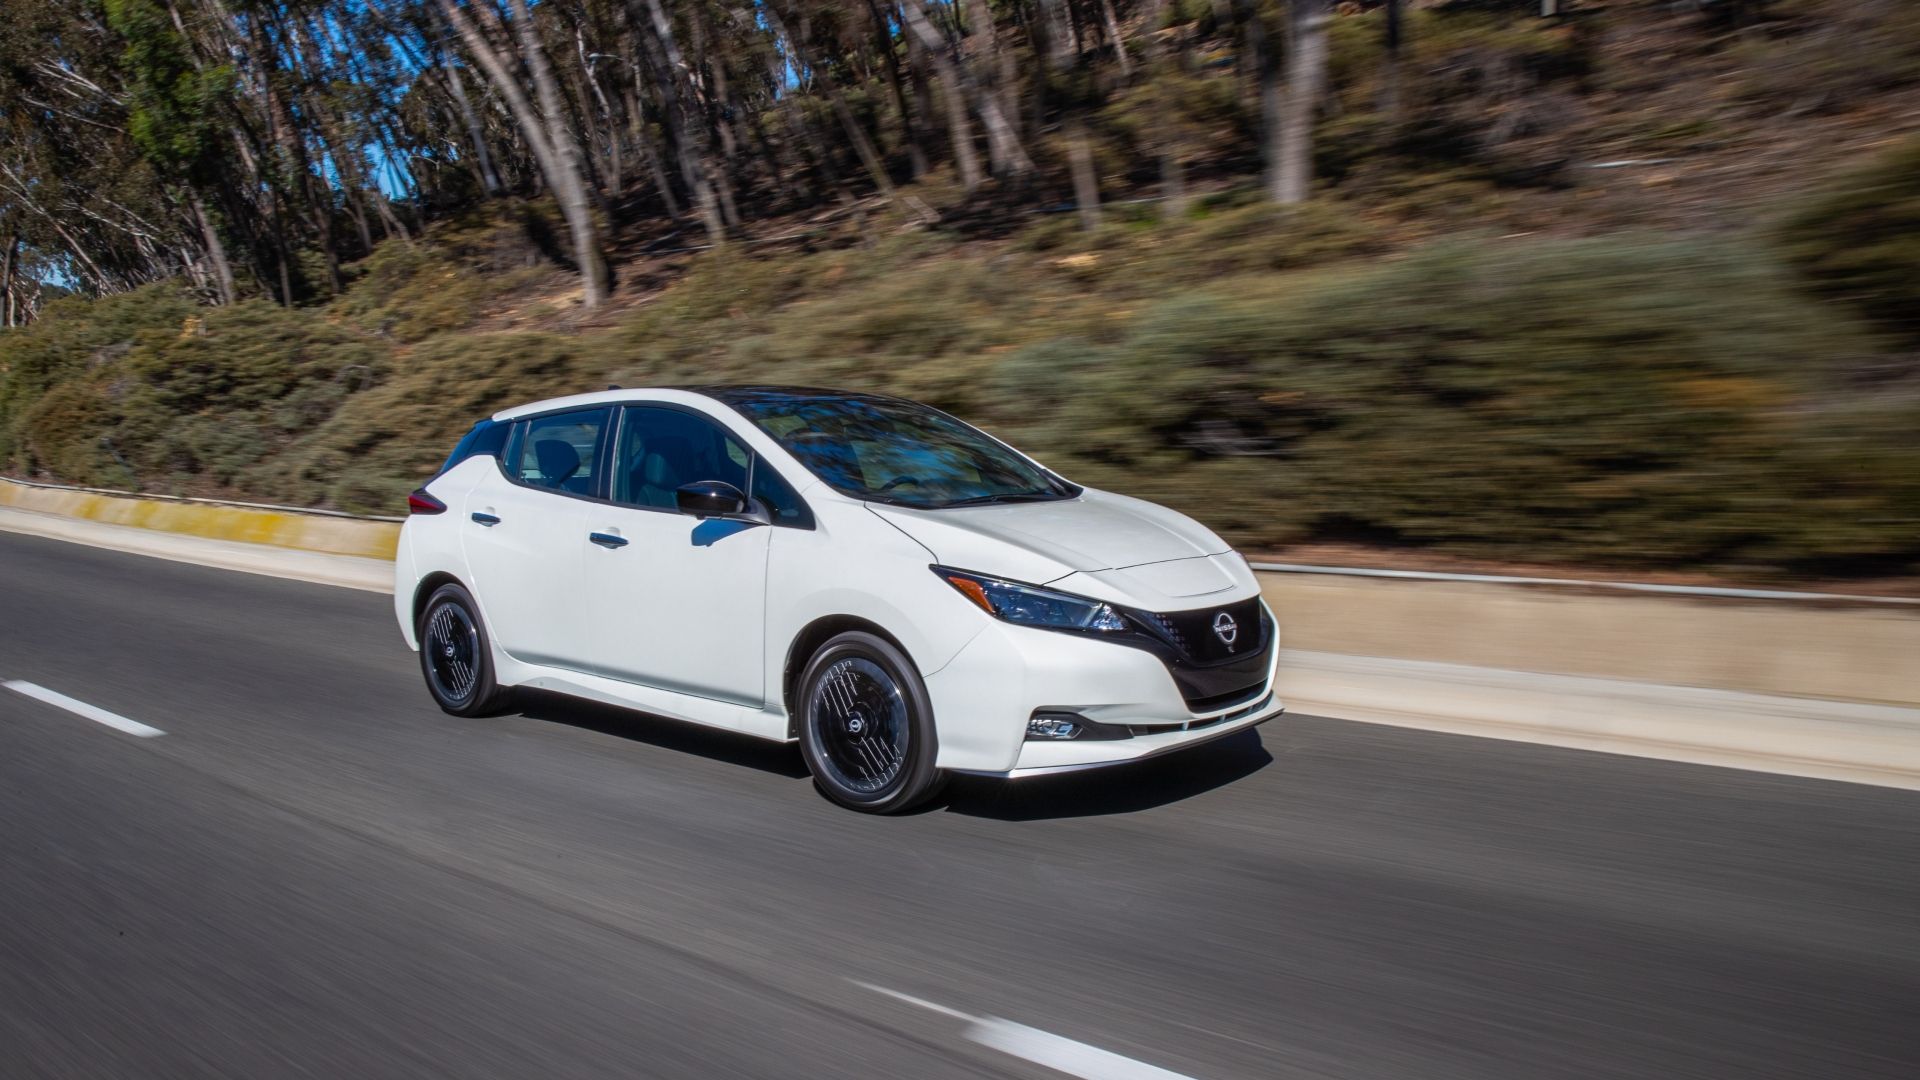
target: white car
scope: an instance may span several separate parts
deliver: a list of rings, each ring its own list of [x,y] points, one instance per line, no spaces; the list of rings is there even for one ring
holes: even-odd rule
[[[1208,529],[1165,507],[1075,485],[976,428],[922,404],[869,394],[764,386],[606,391],[522,405],[476,423],[437,476],[412,495],[396,558],[395,613],[438,704],[458,716],[498,712],[512,686],[549,690],[799,745],[821,791],[841,804],[866,811],[900,811],[929,797],[948,773],[1019,777],[1130,762],[1240,731],[1275,716],[1276,625],[1249,565]]]

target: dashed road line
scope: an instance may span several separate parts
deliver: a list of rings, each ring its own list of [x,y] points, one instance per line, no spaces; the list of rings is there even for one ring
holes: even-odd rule
[[[161,730],[29,682],[14,680],[0,684],[13,691],[130,735],[143,738],[157,737],[166,734]]]
[[[1085,1080],[1188,1080],[1192,1078],[1084,1043],[1012,1021],[986,1016],[975,1016],[895,990],[852,979],[859,987],[965,1023],[964,1037],[980,1045]]]

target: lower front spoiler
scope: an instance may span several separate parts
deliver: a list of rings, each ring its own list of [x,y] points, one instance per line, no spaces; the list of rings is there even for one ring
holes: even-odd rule
[[[1249,730],[1286,712],[1284,705],[1277,705],[1253,716],[1200,732],[1170,732],[1163,736],[1139,736],[1140,741],[1175,736],[1174,741],[1139,749],[1130,755],[1093,760],[1017,767],[1009,770],[948,769],[953,774],[1009,779],[1054,775],[1125,765],[1189,749]],[[1111,749],[1127,746],[1132,740],[1118,742],[1095,742],[1080,744],[1092,752],[1095,747]],[[1074,744],[1067,743],[1042,744],[1035,745],[1063,748]]]

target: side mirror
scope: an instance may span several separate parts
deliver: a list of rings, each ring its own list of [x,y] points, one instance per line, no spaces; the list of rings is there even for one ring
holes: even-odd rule
[[[723,481],[699,481],[679,487],[675,492],[676,504],[679,512],[701,518],[726,517],[746,514],[749,509],[748,497],[739,489]]]

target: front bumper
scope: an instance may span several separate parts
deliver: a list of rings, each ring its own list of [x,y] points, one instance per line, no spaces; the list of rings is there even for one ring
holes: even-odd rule
[[[1269,637],[1265,679],[1251,692],[1214,710],[1193,711],[1164,660],[1146,650],[1104,640],[995,622],[985,627],[953,660],[926,679],[939,737],[938,767],[960,773],[1015,777],[1125,764],[1237,733],[1279,715],[1285,707],[1272,696],[1278,653],[1277,633]],[[1132,733],[1123,738],[1027,741],[1027,721],[1036,712],[1072,713],[1106,727]]]

